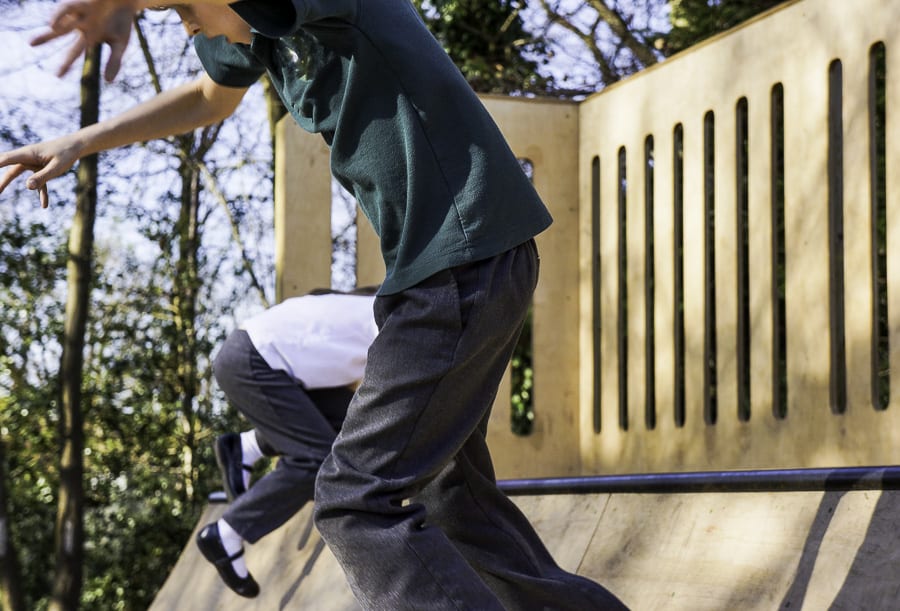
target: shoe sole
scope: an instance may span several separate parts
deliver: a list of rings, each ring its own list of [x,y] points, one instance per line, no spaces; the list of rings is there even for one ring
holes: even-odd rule
[[[229,502],[233,502],[239,495],[231,486],[227,465],[222,454],[224,450],[222,448],[219,439],[217,439],[214,445],[214,452],[217,464],[219,468],[222,481],[226,496]]]

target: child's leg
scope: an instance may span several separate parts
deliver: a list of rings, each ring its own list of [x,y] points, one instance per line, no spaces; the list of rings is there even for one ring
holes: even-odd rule
[[[319,413],[323,415],[335,431],[340,430],[347,411],[348,406],[355,392],[348,386],[327,388],[307,389],[306,393],[315,405]]]
[[[532,242],[490,260],[444,272],[399,295],[377,299],[375,312],[382,331],[371,348],[365,379],[351,405],[342,431],[321,470],[316,489],[316,525],[344,568],[356,596],[367,609],[503,609],[518,588],[538,588],[542,579],[555,579],[558,570],[522,515],[493,485],[493,472],[483,437],[490,408],[521,328],[537,277],[537,259]],[[572,590],[574,583],[596,585],[574,577],[566,586],[549,586],[555,591]],[[584,609],[587,598],[579,591],[575,608]],[[456,511],[461,512],[456,521],[446,519]],[[454,460],[465,467],[447,469]],[[501,576],[481,578],[489,571]],[[511,541],[519,548],[508,551]],[[421,502],[414,496],[424,491]]]
[[[611,593],[601,586],[585,578],[563,571],[551,556],[527,519],[513,502],[496,487],[486,440],[487,418],[450,464],[415,499],[425,505],[429,522],[438,525],[499,599],[505,609],[605,610],[625,608]]]
[[[285,372],[271,369],[253,346],[246,332],[236,331],[226,340],[215,362],[216,379],[231,403],[252,423],[264,445],[265,454],[281,456],[277,467],[260,479],[229,506],[223,517],[242,538],[252,543],[279,527],[312,499],[316,472],[330,450],[336,431],[301,386]],[[351,394],[342,395],[348,402]]]

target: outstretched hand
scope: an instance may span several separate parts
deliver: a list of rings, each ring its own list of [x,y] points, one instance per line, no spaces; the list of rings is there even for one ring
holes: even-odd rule
[[[0,194],[13,181],[24,173],[30,171],[35,172],[26,182],[27,189],[38,191],[42,208],[47,208],[49,204],[47,182],[51,179],[61,175],[70,169],[79,158],[78,147],[66,137],[60,139],[26,146],[6,153],[0,153],[0,168],[8,168],[0,180]]]
[[[109,45],[111,50],[104,74],[107,81],[112,81],[119,70],[124,52],[130,39],[133,19],[140,6],[139,0],[69,0],[61,5],[52,18],[49,24],[50,29],[34,38],[31,43],[34,47],[76,31],[79,37],[69,50],[58,72],[59,77],[66,74],[78,57],[88,49],[98,44],[105,43]]]

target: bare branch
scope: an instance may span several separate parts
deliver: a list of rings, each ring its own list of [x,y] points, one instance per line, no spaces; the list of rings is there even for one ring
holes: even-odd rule
[[[588,4],[597,11],[599,15],[612,31],[645,67],[653,65],[659,61],[654,50],[645,43],[637,39],[629,25],[618,11],[610,7],[605,0],[589,0]]]
[[[204,179],[204,185],[220,205],[229,220],[233,239],[241,254],[242,265],[253,287],[257,292],[263,305],[268,308],[270,304],[263,287],[255,273],[252,263],[240,232],[240,225],[232,211],[227,198],[219,187],[216,178],[203,159],[217,139],[222,122],[203,128],[198,142],[191,136],[176,138],[178,155],[182,162],[199,171]],[[155,89],[158,94],[162,91],[161,84],[147,40],[140,25],[140,18],[136,16],[134,24],[136,33]]]

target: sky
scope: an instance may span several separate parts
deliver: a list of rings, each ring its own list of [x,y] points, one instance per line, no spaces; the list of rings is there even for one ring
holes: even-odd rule
[[[81,62],[77,62],[69,74],[59,79],[55,74],[70,44],[71,39],[55,41],[34,49],[27,42],[43,30],[56,2],[30,0],[22,6],[1,9],[4,17],[0,32],[6,44],[0,63],[0,116],[17,118],[22,123],[15,128],[28,127],[34,141],[50,139],[77,129]],[[172,176],[155,184],[142,184],[138,181],[110,182],[110,174],[123,177],[166,161],[151,152],[162,147],[162,143],[152,143],[144,147],[133,147],[128,155],[118,152],[101,156],[116,164],[116,171],[104,174],[101,166],[101,180],[107,181],[95,232],[96,248],[113,257],[126,254],[150,262],[159,255],[145,246],[137,234],[138,223],[131,216],[136,205],[153,211],[152,202],[171,186]],[[71,176],[52,181],[57,187],[49,209],[40,210],[36,193],[16,194],[24,181],[20,179],[0,196],[0,221],[11,212],[26,213],[66,235],[75,209]],[[146,87],[139,91],[128,89],[125,85],[134,81],[149,82],[146,78],[127,78],[146,74],[146,67],[138,45],[133,38],[119,78],[112,84],[105,84],[102,89],[101,116],[107,117],[150,96],[152,92]],[[255,86],[242,105],[259,118],[260,129],[241,134],[233,133],[240,127],[228,124],[225,129],[233,132],[230,137],[255,146],[255,164],[268,166],[270,150],[268,139],[261,136],[253,145],[253,134],[268,134],[261,89]],[[274,242],[270,210],[269,218],[259,220],[269,226],[264,235],[244,236],[256,252],[263,268],[257,271],[269,288],[268,298],[274,300],[273,260]],[[211,253],[233,250],[230,227],[225,216],[214,211],[206,232],[206,245]],[[249,197],[258,186],[259,176],[252,172],[230,172],[229,184],[224,187],[234,201]],[[262,308],[262,304],[249,295],[246,304],[238,304],[234,316],[239,319]],[[178,30],[177,40],[189,45],[174,17],[169,17],[170,25]],[[147,24],[148,38],[159,45],[161,38],[153,35],[151,28],[164,26]],[[8,150],[13,146],[0,137],[0,150]],[[166,14],[153,14],[153,20],[167,19]],[[164,81],[164,87],[178,84]],[[193,53],[187,56],[196,63]],[[156,49],[157,55],[167,49]]]

